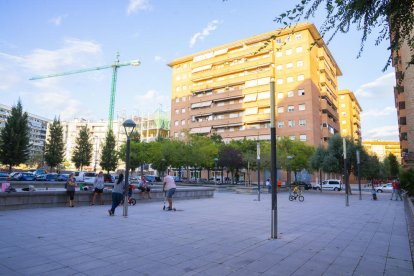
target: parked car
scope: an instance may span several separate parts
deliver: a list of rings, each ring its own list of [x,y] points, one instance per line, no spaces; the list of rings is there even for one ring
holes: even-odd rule
[[[58,174],[56,173],[52,173],[48,174],[43,174],[35,177],[35,180],[38,181],[58,181],[56,180],[58,176]]]
[[[387,191],[392,192],[392,183],[385,183],[387,184],[382,184],[376,187],[375,186],[375,191],[379,193],[387,192],[389,192]]]
[[[157,176],[151,175],[145,175],[144,177],[147,182],[161,182],[161,178]]]
[[[303,181],[297,181],[299,180],[292,182],[292,186],[298,186],[305,189],[306,190],[312,189],[312,185],[309,183],[307,183]]]
[[[9,176],[9,174],[4,172],[0,172],[0,178],[8,178]]]
[[[24,181],[33,181],[35,180],[35,176],[31,173],[22,172],[15,174],[11,180]]]
[[[115,177],[113,175],[109,174],[104,174],[104,182],[109,183],[114,183],[115,181]]]
[[[84,182],[87,183],[94,183],[95,181],[95,179],[97,175],[95,172],[85,172],[84,177]]]
[[[32,173],[35,177],[35,178],[40,175],[47,174],[47,170],[45,169],[38,169],[32,172]]]
[[[333,179],[329,179],[322,182],[322,189],[326,190],[341,191],[342,189],[342,184],[341,180]],[[318,183],[312,188],[319,190],[321,189],[320,184]]]
[[[56,179],[56,181],[67,181],[69,177],[69,174],[59,174]]]

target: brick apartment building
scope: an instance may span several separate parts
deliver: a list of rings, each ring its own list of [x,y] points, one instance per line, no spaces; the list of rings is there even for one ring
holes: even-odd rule
[[[276,128],[277,136],[285,136],[318,146],[339,131],[338,98],[337,77],[342,74],[332,55],[313,24],[301,23],[289,29],[280,29],[247,38],[173,60],[168,65],[173,69],[170,137],[180,138],[186,129],[191,133],[220,134],[225,142],[232,139],[249,139],[270,140],[270,80],[275,80],[276,108]],[[268,40],[272,36],[276,37],[272,40]]]
[[[339,97],[338,98],[339,107],[338,110],[340,126],[340,132],[342,137],[348,137],[352,139],[355,143],[359,143],[361,139],[361,129],[360,114],[362,110],[357,99],[352,91],[348,90],[340,90],[338,93]]]

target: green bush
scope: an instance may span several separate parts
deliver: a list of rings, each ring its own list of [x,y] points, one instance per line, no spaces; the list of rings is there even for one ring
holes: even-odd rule
[[[412,169],[408,169],[410,170],[400,172],[400,180],[401,188],[407,191],[409,196],[414,196],[414,170]]]

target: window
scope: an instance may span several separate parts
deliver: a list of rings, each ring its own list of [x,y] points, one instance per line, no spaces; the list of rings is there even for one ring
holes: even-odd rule
[[[298,33],[300,34],[296,34],[295,37],[295,39],[298,40],[302,39],[302,34]]]
[[[293,105],[289,105],[288,108],[288,112],[294,112],[294,106]]]
[[[284,111],[284,107],[278,107],[278,113],[283,113]]]
[[[304,119],[300,119],[299,122],[300,127],[301,126],[305,126],[306,124],[306,120]]]
[[[258,93],[258,100],[261,100],[270,98],[270,91],[266,91],[268,92],[262,92]]]
[[[340,99],[344,99],[345,98],[343,94],[342,96],[341,94]]]
[[[293,141],[294,140],[296,139],[294,135],[290,136],[289,135],[289,139]]]
[[[178,81],[181,79],[179,74],[178,76],[177,74],[176,79]]]
[[[298,106],[298,110],[301,111],[305,110],[306,108],[305,109],[305,104],[299,104]]]
[[[400,125],[406,125],[407,124],[406,121],[406,117],[400,117]]]
[[[347,133],[347,129],[342,129],[343,134],[344,133]]]
[[[253,107],[251,108],[246,108],[245,112],[243,113],[246,115],[250,115],[257,114],[258,112],[258,107]]]
[[[277,38],[276,41],[276,43],[280,44],[281,43],[281,39],[279,38]]]
[[[293,82],[294,78],[293,80],[293,77],[287,77],[287,83],[289,83]]]
[[[288,49],[287,48],[286,53],[287,56],[292,54],[292,49]]]
[[[184,108],[183,107],[181,112],[184,113],[182,114],[186,113],[186,109]]]
[[[179,109],[175,109],[175,114],[179,114]]]
[[[304,79],[304,75],[298,75],[297,80],[299,81],[303,81]]]
[[[177,88],[176,86],[176,92],[180,92],[181,90],[182,89],[178,86]]]
[[[303,51],[303,47],[301,46],[296,48],[296,53],[301,53]]]
[[[182,120],[181,123],[181,125],[185,125],[185,120]]]
[[[237,118],[238,117],[238,113],[230,113],[229,116],[229,118]]]
[[[342,120],[342,124],[346,124],[346,120]]]
[[[174,123],[175,126],[178,126],[179,125],[179,121],[177,119]]]
[[[224,102],[218,102],[216,105],[217,107],[224,106]]]
[[[285,39],[286,42],[289,42],[291,39],[290,35],[289,37],[288,35]]]
[[[286,66],[287,69],[289,69],[293,68],[293,64],[291,63],[287,63]]]
[[[282,57],[282,52],[276,52],[276,57],[279,58],[277,57]]]
[[[302,96],[306,94],[305,93],[304,89],[298,89],[298,96]]]
[[[293,120],[288,120],[288,127],[294,127],[295,125],[295,121]]]
[[[284,95],[284,93],[283,92],[279,92],[278,94],[278,98],[281,99],[283,99]]]
[[[277,65],[276,68],[277,71],[281,71],[283,68],[283,66],[281,65]]]
[[[304,63],[301,59],[300,61],[297,61],[297,67],[303,67]]]
[[[278,128],[283,128],[284,126],[284,121],[278,121]]]
[[[283,79],[277,79],[277,84],[283,84]]]
[[[174,133],[174,137],[177,138],[179,137],[179,133],[175,132]]]
[[[306,141],[307,140],[307,136],[305,134],[301,134],[300,137],[300,141]]]
[[[341,112],[342,116],[346,116],[346,112],[342,112],[342,114]]]
[[[182,98],[182,102],[185,102],[186,101],[186,97],[184,95]]]
[[[288,97],[293,97],[294,95],[294,91],[289,91],[288,93]]]
[[[341,107],[345,108],[343,107],[347,106],[343,103],[341,105]]]

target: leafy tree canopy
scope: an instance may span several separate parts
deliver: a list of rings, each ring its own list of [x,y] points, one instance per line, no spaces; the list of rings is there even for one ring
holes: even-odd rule
[[[81,170],[83,169],[83,166],[88,165],[90,164],[92,156],[93,145],[91,141],[91,135],[87,126],[85,125],[86,126],[82,126],[76,139],[76,145],[72,156],[72,160],[75,164],[75,166]]]
[[[50,135],[47,140],[45,144],[45,149],[44,158],[47,164],[52,168],[56,167],[63,162],[64,158],[64,153],[63,132],[63,128],[60,123],[60,120],[55,118],[53,122],[49,127],[50,131]]]

